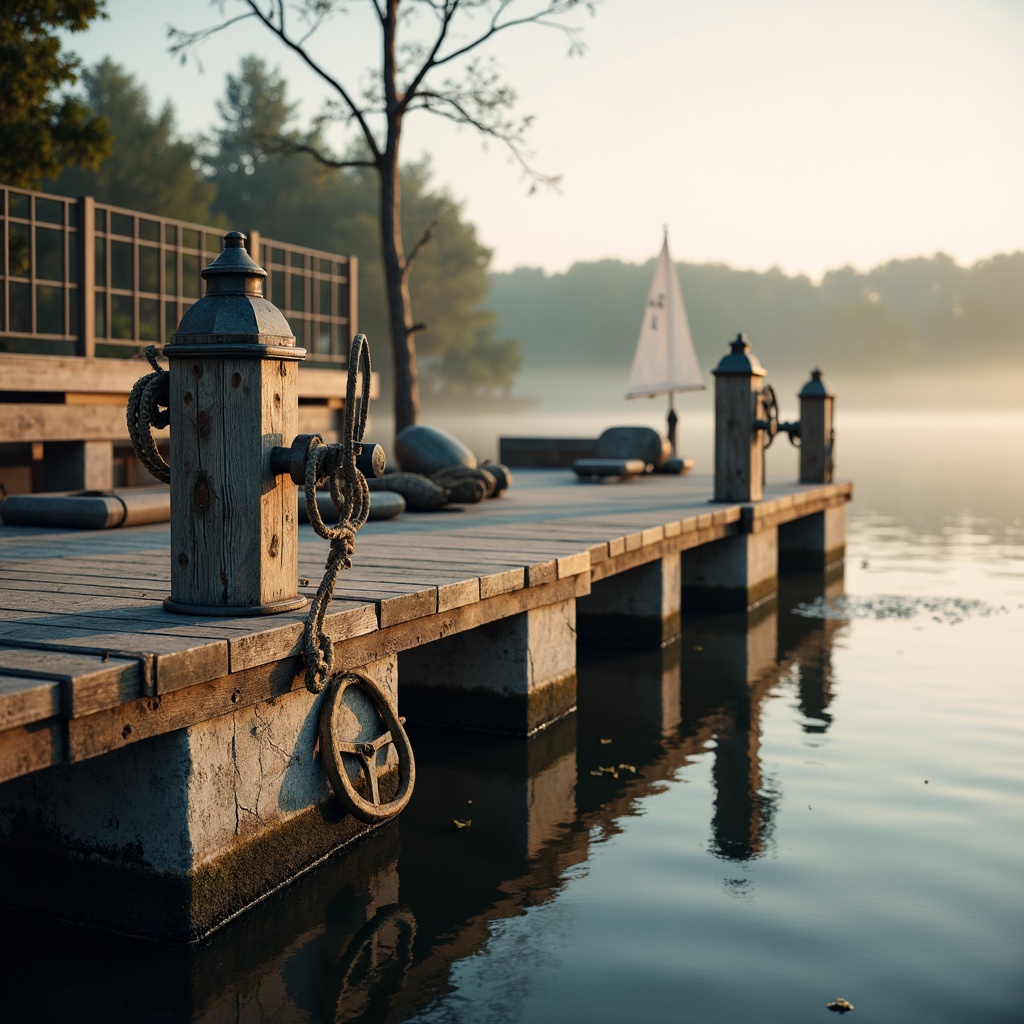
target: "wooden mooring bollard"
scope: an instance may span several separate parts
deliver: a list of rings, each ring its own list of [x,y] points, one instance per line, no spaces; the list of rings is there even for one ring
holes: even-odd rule
[[[202,273],[208,292],[188,310],[164,352],[170,362],[171,596],[164,603],[168,611],[191,614],[236,616],[279,612],[303,607],[307,600],[298,594],[297,488],[290,476],[272,472],[271,448],[290,444],[296,432],[298,400],[297,362],[305,357],[282,313],[262,293],[263,270],[246,252],[241,232],[228,233],[223,252]]]

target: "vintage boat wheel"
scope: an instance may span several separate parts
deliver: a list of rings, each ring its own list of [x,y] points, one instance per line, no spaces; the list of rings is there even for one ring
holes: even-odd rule
[[[376,682],[359,672],[338,673],[331,679],[319,719],[320,748],[325,770],[336,798],[351,814],[364,823],[375,824],[388,820],[402,811],[410,799],[415,781],[415,761],[409,738],[386,693]],[[354,686],[368,697],[384,725],[384,731],[372,740],[339,738],[345,719],[354,717],[354,713],[344,702],[344,694]],[[380,792],[378,754],[389,745],[394,745],[398,758],[398,785],[394,798],[383,802]],[[346,757],[355,759],[359,767],[359,776],[365,784],[366,796],[360,793],[349,774],[345,761]]]

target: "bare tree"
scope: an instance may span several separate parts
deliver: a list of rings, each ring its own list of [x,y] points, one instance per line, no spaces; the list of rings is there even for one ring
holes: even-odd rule
[[[335,96],[317,119],[319,126],[335,121],[352,125],[358,145],[341,158],[317,147],[293,141],[280,143],[295,151],[305,151],[325,165],[336,168],[371,167],[379,174],[380,231],[395,375],[394,388],[396,431],[418,420],[419,404],[414,335],[426,326],[413,319],[409,288],[409,274],[437,226],[429,224],[407,254],[403,243],[399,159],[405,116],[419,110],[476,130],[482,136],[506,146],[532,187],[557,182],[533,169],[523,142],[532,117],[515,115],[516,92],[503,81],[493,57],[486,55],[490,45],[512,30],[532,26],[558,31],[565,36],[571,56],[584,52],[579,28],[560,20],[573,12],[593,13],[598,0],[292,0],[236,0],[245,9],[214,26],[196,31],[170,30],[172,52],[183,53],[209,37],[250,18],[262,24],[329,86]],[[364,4],[371,8],[380,30],[380,61],[369,87],[357,92],[349,76],[333,72],[310,52],[309,40],[330,16]],[[214,0],[223,14],[226,0]]]

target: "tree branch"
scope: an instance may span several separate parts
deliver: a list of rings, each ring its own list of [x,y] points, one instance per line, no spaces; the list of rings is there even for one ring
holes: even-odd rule
[[[201,42],[231,25],[248,18],[255,18],[276,36],[284,45],[295,53],[316,75],[337,92],[357,123],[371,153],[376,161],[381,160],[382,154],[372,131],[361,110],[342,83],[333,77],[311,57],[301,44],[290,37],[284,27],[284,2],[276,0],[269,14],[264,13],[254,0],[242,0],[249,8],[249,13],[237,16],[211,28],[192,32],[170,29],[169,34],[175,41],[170,48],[172,53],[180,52]],[[273,17],[276,8],[277,20]]]
[[[492,18],[488,29],[475,39],[458,49],[435,60],[432,66],[440,66],[465,55],[481,46],[499,33],[511,28],[526,24],[535,24],[563,32],[570,39],[570,55],[580,55],[586,50],[579,29],[557,23],[548,19],[567,13],[573,9],[582,7],[593,15],[596,0],[549,0],[545,9],[530,15],[526,15],[504,22],[498,22],[501,16],[514,0],[502,0]]]
[[[413,265],[429,242],[433,239],[439,221],[435,218],[428,224],[421,237],[416,243],[407,257],[405,267],[405,274],[407,278]]]
[[[339,159],[328,155],[318,148],[307,143],[280,136],[262,140],[267,152],[277,154],[307,154],[320,164],[335,169],[341,169],[363,167],[375,169],[377,165],[375,161],[370,159],[343,158]]]

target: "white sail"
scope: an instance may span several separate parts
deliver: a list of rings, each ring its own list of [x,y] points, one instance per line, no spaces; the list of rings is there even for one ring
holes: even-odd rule
[[[706,389],[699,369],[677,274],[669,256],[667,231],[647,301],[631,372],[626,398],[649,397],[659,394]]]

